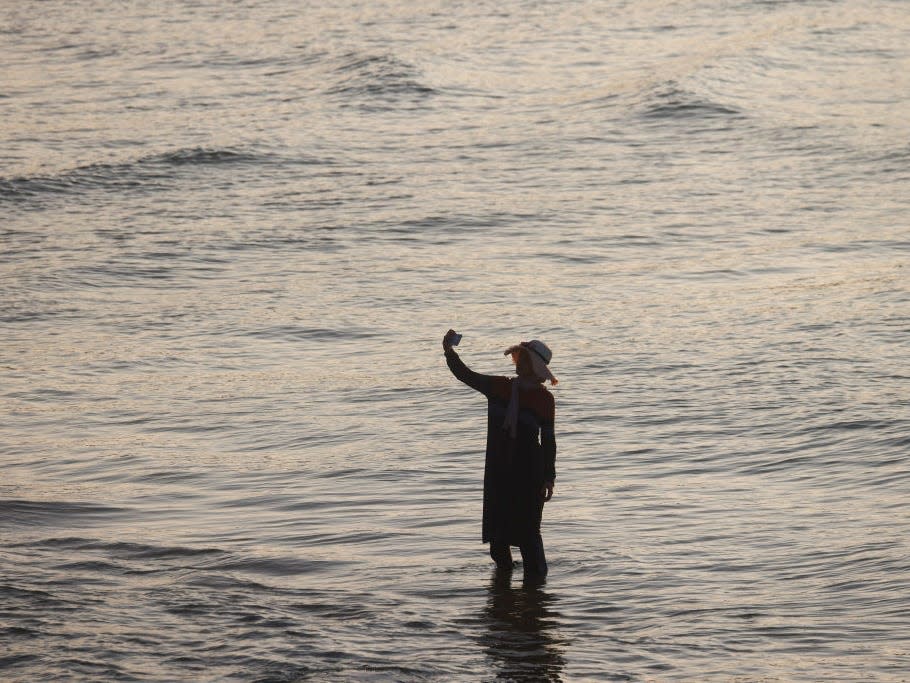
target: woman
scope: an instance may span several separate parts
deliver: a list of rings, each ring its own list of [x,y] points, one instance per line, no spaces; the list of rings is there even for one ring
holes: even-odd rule
[[[554,486],[556,446],[554,432],[555,400],[542,383],[548,379],[554,386],[557,382],[547,366],[553,354],[546,345],[536,339],[506,349],[505,355],[511,355],[516,367],[516,377],[512,378],[477,374],[467,367],[452,347],[454,331],[450,329],[442,341],[448,366],[456,378],[488,398],[488,420],[484,486],[483,525],[482,540],[490,544],[490,553],[498,568],[508,570],[513,568],[510,546],[519,546],[526,574],[544,576],[548,571],[540,531],[543,504],[552,498]]]

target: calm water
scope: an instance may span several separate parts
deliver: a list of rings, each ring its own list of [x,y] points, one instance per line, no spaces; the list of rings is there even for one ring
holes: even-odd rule
[[[623,681],[907,681],[910,677],[910,370],[910,5],[900,0],[749,0],[414,3],[331,2],[40,2],[25,0],[0,11],[0,540],[0,678],[11,681],[588,680]],[[542,338],[555,350],[558,488],[543,521],[552,574],[543,586],[495,581],[479,535],[485,402],[448,376],[438,341],[450,325],[465,333],[461,355],[480,372],[509,373],[502,349],[520,339]]]

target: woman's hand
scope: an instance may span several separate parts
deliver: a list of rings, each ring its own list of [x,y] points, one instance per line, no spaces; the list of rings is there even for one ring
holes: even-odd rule
[[[457,334],[453,329],[449,329],[443,339],[442,343],[444,351],[449,351],[452,347],[451,340],[453,336]]]
[[[554,489],[554,482],[545,482],[541,489],[540,494],[544,502],[548,502],[552,498]]]

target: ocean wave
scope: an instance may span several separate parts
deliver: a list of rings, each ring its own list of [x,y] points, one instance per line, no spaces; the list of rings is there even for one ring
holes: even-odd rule
[[[261,339],[294,341],[303,339],[315,341],[339,341],[374,338],[376,334],[367,329],[345,329],[341,330],[332,328],[313,328],[290,325],[279,325],[270,327],[243,332],[243,335]]]
[[[387,105],[397,102],[411,102],[423,100],[434,95],[436,91],[418,80],[419,72],[414,66],[391,55],[365,55],[354,53],[347,53],[338,59],[338,63],[334,71],[337,79],[336,83],[328,88],[328,94],[354,99],[366,98],[374,103],[378,102]]]
[[[211,149],[196,147],[158,154],[147,158],[143,162],[157,165],[218,164],[258,163],[271,160],[271,156],[267,155],[237,151],[229,149]]]
[[[39,526],[59,523],[63,521],[70,526],[82,525],[101,518],[115,516],[129,511],[127,508],[116,507],[92,503],[57,501],[34,501],[17,499],[19,500],[0,500],[0,520],[3,520],[3,526]]]
[[[222,549],[211,547],[160,546],[136,542],[104,542],[96,539],[72,536],[74,537],[53,537],[38,541],[30,541],[11,545],[10,547],[61,549],[71,552],[76,551],[104,551],[107,556],[120,560],[152,559],[156,560],[190,558],[213,555],[219,555],[225,553]]]
[[[229,560],[207,568],[211,571],[241,572],[279,576],[290,576],[334,569],[349,563],[341,560],[320,560],[295,557],[275,557],[241,558],[235,557]]]
[[[910,178],[910,170],[908,170],[908,162],[910,162],[910,146],[900,145],[890,149],[871,152],[863,150],[845,161],[857,171],[855,171],[859,177],[871,175],[884,180],[903,182]]]
[[[326,161],[307,157],[286,158],[273,154],[221,148],[190,147],[148,155],[134,160],[117,163],[96,163],[84,165],[52,174],[41,174],[0,178],[0,202],[28,200],[45,195],[71,195],[93,190],[110,191],[125,191],[134,190],[144,192],[169,189],[173,186],[178,170],[184,167],[219,166],[246,166],[255,167],[274,164],[320,164]]]
[[[672,81],[653,90],[646,95],[646,100],[638,112],[638,117],[646,121],[681,121],[704,120],[733,120],[746,118],[744,112],[732,106],[719,103],[682,87],[677,83]]]

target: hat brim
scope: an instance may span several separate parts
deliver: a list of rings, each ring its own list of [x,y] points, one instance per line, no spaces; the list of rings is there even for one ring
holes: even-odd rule
[[[558,382],[542,359],[535,353],[529,350],[529,354],[535,374],[541,381],[550,381],[552,385]]]

